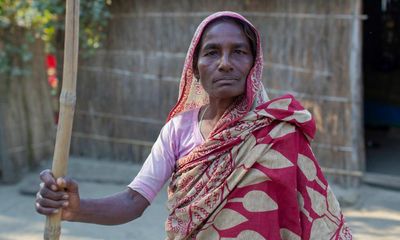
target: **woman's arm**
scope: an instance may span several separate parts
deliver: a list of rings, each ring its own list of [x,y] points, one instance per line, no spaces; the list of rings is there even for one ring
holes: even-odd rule
[[[50,170],[45,170],[40,175],[42,182],[41,186],[36,198],[36,211],[41,214],[46,215],[50,215],[58,212],[62,207],[62,220],[111,225],[120,224],[128,222],[141,216],[145,209],[149,206],[149,202],[139,193],[128,188],[123,191],[107,197],[96,199],[80,199],[79,195],[78,184],[73,180],[69,178],[60,178],[55,180]]]
[[[55,179],[50,170],[44,170],[40,175],[42,183],[36,198],[36,211],[41,214],[46,215],[54,214],[62,207],[62,220],[111,225],[126,223],[141,216],[144,211],[171,175],[175,165],[175,154],[173,146],[173,141],[181,142],[173,136],[174,132],[174,121],[171,120],[164,126],[140,172],[124,191],[115,194],[107,197],[96,199],[80,199],[77,182],[69,178],[63,178]]]
[[[149,205],[148,201],[139,193],[128,188],[123,191],[107,197],[98,199],[82,199],[80,202],[80,207],[79,211],[71,221],[75,221],[82,222],[109,225],[123,224],[140,217],[144,211]]]

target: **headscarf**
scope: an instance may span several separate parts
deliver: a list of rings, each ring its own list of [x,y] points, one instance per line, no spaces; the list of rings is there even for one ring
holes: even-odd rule
[[[254,65],[248,74],[244,96],[225,112],[205,142],[177,161],[168,190],[168,208],[170,213],[166,223],[167,239],[284,239],[288,240],[311,239],[352,239],[351,233],[345,223],[337,201],[328,185],[312,152],[309,141],[313,139],[315,132],[315,123],[310,114],[290,94],[269,101],[261,82],[263,61],[259,35],[251,23],[239,14],[225,11],[212,14],[201,23],[195,33],[186,58],[181,80],[178,102],[169,115],[169,119],[180,113],[206,104],[208,99],[204,89],[194,80],[193,69],[193,54],[208,23],[218,18],[226,16],[238,19],[249,24],[257,35],[257,45]]]
[[[239,20],[248,24],[256,35],[256,55],[254,59],[254,64],[249,73],[246,80],[246,84],[245,97],[239,102],[237,102],[233,109],[229,109],[217,124],[214,131],[219,131],[223,129],[228,125],[232,124],[237,121],[257,106],[269,100],[261,80],[262,79],[263,63],[263,55],[261,46],[259,33],[251,23],[241,15],[237,13],[228,11],[223,11],[212,14],[202,21],[198,27],[193,37],[185,60],[180,82],[180,86],[178,100],[176,104],[172,109],[169,114],[167,121],[180,113],[199,107],[208,103],[208,96],[200,82],[195,80],[193,65],[195,51],[199,43],[200,43],[203,32],[210,22],[222,17],[230,17]]]

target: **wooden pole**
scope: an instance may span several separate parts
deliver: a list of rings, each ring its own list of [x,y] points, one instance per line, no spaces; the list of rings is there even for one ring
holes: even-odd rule
[[[351,139],[353,150],[351,153],[351,158],[345,165],[352,169],[365,170],[361,168],[365,165],[365,156],[363,112],[363,100],[362,62],[362,20],[358,18],[362,13],[362,0],[353,1],[354,7],[352,24],[350,25],[351,33],[349,54],[349,75],[351,99],[351,123],[350,127],[351,133]],[[358,187],[361,183],[360,179],[352,178],[346,180],[346,184],[353,187]]]
[[[65,30],[64,59],[62,87],[60,98],[60,112],[53,160],[52,171],[55,178],[66,176],[68,162],[71,136],[76,99],[76,82],[77,74],[79,22],[79,0],[66,0],[66,7]],[[57,213],[47,217],[44,235],[44,240],[58,240],[61,232],[61,210]]]

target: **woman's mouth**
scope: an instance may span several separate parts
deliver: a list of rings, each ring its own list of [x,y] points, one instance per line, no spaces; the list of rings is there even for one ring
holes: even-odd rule
[[[224,78],[219,78],[214,80],[213,82],[216,83],[229,83],[233,81],[237,81],[238,79],[235,77],[222,77]]]

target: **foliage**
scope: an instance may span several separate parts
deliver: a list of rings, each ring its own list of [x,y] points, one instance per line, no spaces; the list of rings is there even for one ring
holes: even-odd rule
[[[32,53],[29,46],[37,39],[43,40],[45,44],[45,51],[53,54],[56,50],[58,36],[63,33],[64,29],[65,7],[65,0],[0,0],[0,74],[6,74],[10,76],[19,76],[27,73],[29,69],[23,66],[32,59]],[[107,24],[111,16],[107,5],[111,5],[111,0],[81,0],[80,10],[80,47],[90,52],[90,51],[100,47],[105,35],[103,31]]]

